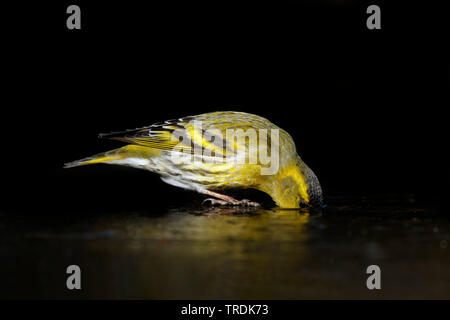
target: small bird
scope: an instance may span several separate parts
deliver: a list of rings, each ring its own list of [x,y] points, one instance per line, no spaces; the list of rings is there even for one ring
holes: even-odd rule
[[[141,128],[98,135],[102,138],[114,139],[128,144],[123,147],[65,164],[66,168],[99,163],[123,165],[146,170],[159,174],[164,182],[179,187],[196,191],[211,197],[205,200],[213,205],[228,205],[259,206],[258,203],[246,199],[240,200],[218,192],[233,188],[261,190],[271,196],[278,207],[285,208],[298,208],[302,206],[321,207],[323,199],[321,186],[315,174],[302,160],[296,151],[295,143],[289,134],[266,119],[256,115],[242,112],[224,111],[208,113],[161,122]]]

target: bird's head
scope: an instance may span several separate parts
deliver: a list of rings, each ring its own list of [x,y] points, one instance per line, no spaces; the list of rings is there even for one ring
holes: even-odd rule
[[[306,204],[311,207],[318,208],[322,208],[323,202],[323,194],[321,186],[317,177],[313,171],[305,164],[303,164],[305,168],[304,175],[307,185],[307,192],[309,200]]]
[[[298,159],[278,172],[278,174],[274,175],[265,191],[269,193],[278,206],[282,208],[297,208],[306,206],[316,208],[322,208],[323,200],[322,190],[318,178],[310,168],[298,157]]]

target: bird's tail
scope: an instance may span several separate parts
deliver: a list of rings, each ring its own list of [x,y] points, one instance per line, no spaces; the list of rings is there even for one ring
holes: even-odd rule
[[[156,149],[135,145],[127,145],[120,148],[109,151],[102,153],[97,154],[92,156],[64,164],[64,168],[70,168],[78,166],[93,164],[102,163],[118,163],[114,161],[130,158],[139,158],[148,159],[155,156],[159,155],[161,151]]]
[[[64,168],[70,168],[85,165],[101,163],[107,163],[111,161],[123,159],[124,157],[124,153],[119,151],[122,148],[118,148],[120,149],[117,149],[98,154],[78,160],[70,162],[64,164]]]

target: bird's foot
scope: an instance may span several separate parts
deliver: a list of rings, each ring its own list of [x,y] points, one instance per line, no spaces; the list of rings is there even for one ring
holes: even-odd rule
[[[202,203],[203,205],[208,204],[215,206],[219,205],[224,206],[232,206],[253,207],[260,207],[259,203],[248,200],[249,199],[237,200],[233,199],[233,201],[228,201],[211,198],[206,198]]]
[[[220,200],[212,198],[206,198],[202,203],[202,205],[204,205],[208,204],[212,206],[223,205],[223,206],[228,205],[230,205],[230,203],[226,201],[222,200]]]
[[[251,201],[247,199],[243,199],[239,201],[236,202],[238,203],[233,205],[236,205],[248,207],[258,207],[262,206],[258,203],[253,201]]]
[[[208,203],[213,206],[217,205],[230,206],[254,207],[260,207],[260,204],[246,199],[241,200],[237,200],[232,197],[208,190],[204,190],[203,193],[207,195],[215,197],[216,198],[210,198],[206,199],[201,203],[204,204]]]

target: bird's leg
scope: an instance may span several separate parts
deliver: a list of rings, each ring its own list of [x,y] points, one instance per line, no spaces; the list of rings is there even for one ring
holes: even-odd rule
[[[204,204],[208,202],[212,205],[224,205],[243,206],[248,206],[259,207],[260,205],[259,203],[255,202],[245,199],[241,200],[237,200],[230,196],[225,195],[208,190],[206,190],[202,192],[207,195],[214,197],[218,199],[211,198],[205,199],[202,204]]]

